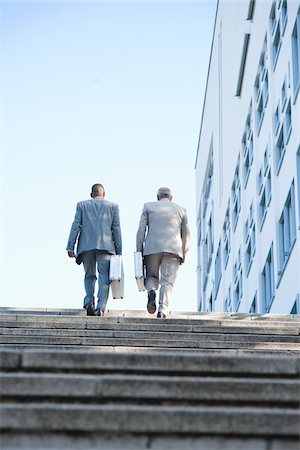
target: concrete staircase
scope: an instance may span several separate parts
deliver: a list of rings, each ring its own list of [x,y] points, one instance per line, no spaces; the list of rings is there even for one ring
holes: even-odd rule
[[[139,311],[109,311],[105,317],[86,317],[82,310],[22,310],[0,308],[1,333],[0,337],[1,449],[129,449],[133,450],[154,449],[250,450],[299,450],[300,415],[299,411],[300,391],[300,316],[287,315],[256,315],[221,313],[170,313],[167,319],[161,320]]]

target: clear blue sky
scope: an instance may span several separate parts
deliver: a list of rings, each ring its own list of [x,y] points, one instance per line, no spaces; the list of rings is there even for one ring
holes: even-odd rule
[[[216,1],[183,1],[37,2],[13,1],[1,2],[1,113],[3,117],[1,187],[3,226],[1,238],[3,274],[1,306],[82,307],[83,289],[83,268],[67,257],[65,248],[77,201],[88,199],[92,183],[104,183],[107,199],[119,204],[122,230],[125,278],[125,300],[109,300],[108,309],[146,309],[146,294],[138,292],[134,278],[133,259],[136,232],[144,202],[155,200],[158,187],[166,185],[173,189],[173,201],[187,207],[191,231],[191,249],[186,262],[180,269],[173,293],[171,310],[196,310],[196,272],[195,179],[194,166],[209,59],[216,6]]]

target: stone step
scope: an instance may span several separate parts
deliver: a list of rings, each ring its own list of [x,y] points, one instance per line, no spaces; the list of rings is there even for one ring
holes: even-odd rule
[[[184,331],[178,332],[171,332],[167,327],[164,331],[150,330],[152,331],[136,330],[123,330],[118,327],[110,329],[89,329],[49,328],[39,328],[30,326],[25,328],[12,328],[2,327],[0,331],[0,336],[10,336],[14,337],[19,336],[49,336],[54,337],[58,336],[63,337],[78,337],[119,338],[150,339],[157,340],[161,339],[172,340],[176,340],[180,339],[185,341],[194,339],[208,341],[255,342],[281,342],[300,343],[300,337],[298,334],[288,335],[282,335],[267,333],[267,335],[258,335],[254,333],[239,333],[239,329],[234,333],[222,333],[218,332],[212,333],[207,333],[202,330],[200,331],[188,332]]]
[[[174,349],[213,349],[223,350],[240,348],[238,349],[267,350],[287,350],[300,352],[300,345],[298,342],[282,342],[271,339],[264,342],[258,339],[248,340],[230,340],[214,337],[210,339],[197,337],[193,339],[170,339],[166,338],[156,339],[151,339],[116,337],[107,338],[66,336],[46,336],[2,335],[0,338],[0,344],[16,345],[21,344],[30,346],[33,345],[42,345],[75,346],[73,347],[82,346],[96,347],[103,346],[136,347]]]
[[[295,323],[299,325],[300,321],[300,315],[286,314],[262,314],[232,313],[216,312],[170,311],[167,316],[167,320],[191,320],[200,321],[205,320],[244,321],[254,322],[258,321],[266,323],[275,322]],[[53,316],[62,316],[65,318],[64,316],[73,316],[79,319],[86,316],[86,311],[83,309],[63,309],[41,308],[11,308],[0,307],[0,317],[5,316],[14,316],[16,320],[21,317],[32,316],[48,317]],[[127,319],[135,319],[140,320],[145,319],[156,320],[156,315],[150,315],[146,310],[106,310],[104,318],[101,318],[101,320],[108,318]]]
[[[29,349],[38,351],[42,349],[45,351],[75,351],[83,353],[91,352],[104,353],[143,353],[147,352],[156,353],[166,352],[173,353],[179,353],[198,354],[204,351],[208,354],[218,355],[222,354],[231,355],[253,355],[257,354],[262,355],[276,355],[293,357],[295,356],[299,356],[299,350],[279,349],[234,348],[219,349],[217,348],[204,349],[200,348],[188,348],[190,349],[183,348],[147,347],[129,346],[131,347],[123,346],[88,346],[80,345],[82,346],[52,345],[39,345],[17,344],[2,344],[0,348],[10,350],[22,350]]]
[[[12,350],[0,350],[1,371],[43,372],[62,373],[98,373],[159,374],[177,375],[218,376],[267,377],[281,377],[298,378],[300,374],[300,358],[292,356],[252,355],[242,355],[210,354],[206,352],[190,353],[169,352],[117,353],[99,353],[95,352],[83,353],[75,350],[65,351],[54,351],[25,349],[20,351]]]
[[[291,436],[257,436],[245,435],[241,436],[217,435],[212,434],[208,435],[197,435],[175,434],[171,436],[165,433],[148,434],[135,434],[124,432],[113,433],[104,431],[98,432],[97,428],[89,432],[82,431],[79,433],[66,433],[46,432],[35,434],[29,431],[25,432],[12,433],[3,431],[1,437],[2,450],[51,450],[55,449],[78,450],[150,450],[181,450],[183,449],[194,450],[299,450],[299,438]]]
[[[20,320],[16,321],[6,320],[1,320],[2,330],[8,330],[6,329],[16,330],[24,328],[29,329],[35,329],[43,330],[47,329],[58,330],[105,330],[130,331],[139,332],[137,331],[152,332],[199,333],[222,334],[248,334],[265,335],[300,336],[300,326],[296,326],[290,323],[288,327],[283,323],[265,324],[254,323],[237,325],[236,321],[224,323],[211,321],[196,325],[174,324],[174,321],[153,321],[141,323],[135,322],[125,322],[124,319],[118,323],[114,319],[104,320],[92,320],[95,318],[80,318],[80,320],[65,320],[65,317],[61,316],[58,318],[47,318],[42,321],[34,320],[31,316],[30,320]]]
[[[299,405],[300,380],[289,379],[259,378],[251,379],[243,377],[236,378],[230,377],[192,376],[146,375],[130,375],[118,374],[102,375],[80,374],[48,374],[36,372],[32,373],[19,373],[9,372],[0,374],[0,394],[3,402],[19,401],[24,400],[30,402],[32,398],[46,399],[57,402],[64,401],[96,402],[121,401],[126,403],[143,402],[162,403],[167,401],[174,403],[184,402],[194,405],[204,403],[215,404],[238,403],[244,406],[255,403],[261,406],[277,404],[287,405],[298,409]]]
[[[2,411],[1,429],[13,432],[31,430],[37,433],[50,431],[63,432],[85,432],[97,429],[99,433],[103,431],[117,433],[124,431],[136,434],[146,433],[151,434],[160,433],[171,434],[192,434],[196,435],[207,434],[231,435],[274,436],[288,435],[290,437],[299,437],[299,428],[300,412],[294,409],[243,407],[194,406],[134,405],[111,404],[103,405],[62,403],[58,405],[50,403],[9,403],[3,402],[1,407]]]

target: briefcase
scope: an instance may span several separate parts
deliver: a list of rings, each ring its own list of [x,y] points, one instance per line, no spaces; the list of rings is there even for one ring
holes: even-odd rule
[[[111,285],[111,289],[112,295],[114,299],[123,299],[124,297],[124,278],[123,263],[122,256],[120,255],[112,255],[110,261],[110,277],[109,275]]]
[[[134,252],[134,261],[135,277],[137,285],[139,291],[145,291],[144,278],[144,265],[143,260],[142,253],[138,251],[139,252]]]

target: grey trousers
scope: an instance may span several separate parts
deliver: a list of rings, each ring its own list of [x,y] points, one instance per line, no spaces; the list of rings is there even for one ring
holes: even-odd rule
[[[109,294],[109,289],[110,285],[109,276],[110,259],[111,255],[105,252],[98,250],[93,250],[82,253],[82,259],[85,272],[84,284],[86,293],[86,295],[84,298],[84,305],[85,309],[90,300],[94,300],[95,284],[97,280],[96,271],[96,267],[98,274],[98,300],[96,308],[97,309],[101,308],[103,311],[105,310]]]
[[[171,296],[174,282],[175,282],[180,262],[180,258],[173,254],[169,253],[155,253],[157,254],[146,255],[144,258],[146,269],[146,273],[145,286],[148,292],[151,290],[157,290],[160,284],[158,313],[168,314],[169,303]]]

